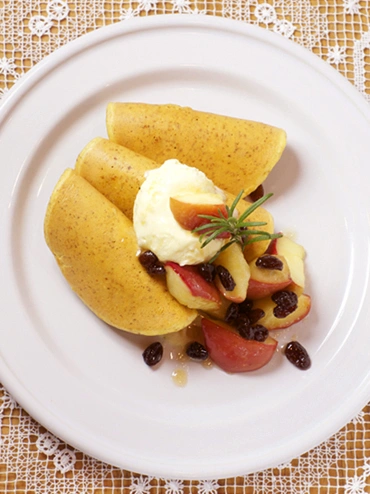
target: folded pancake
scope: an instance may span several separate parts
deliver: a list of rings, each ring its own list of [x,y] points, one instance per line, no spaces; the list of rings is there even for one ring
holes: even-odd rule
[[[158,335],[178,331],[190,324],[198,313],[181,305],[168,293],[164,279],[151,277],[142,267],[137,257],[138,246],[131,221],[115,206],[83,178],[68,168],[58,182],[49,201],[44,224],[45,239],[67,281],[75,292],[90,309],[101,319],[112,326],[129,332],[147,335]]]
[[[140,187],[144,180],[145,172],[159,166],[156,162],[110,140],[98,137],[88,143],[81,152],[78,157],[75,166],[75,171],[85,179],[104,195],[124,213],[132,221],[133,207],[135,199]]]
[[[237,195],[242,188],[248,194],[255,190],[265,179],[279,159],[286,145],[286,134],[284,130],[262,123],[197,111],[190,108],[173,105],[157,105],[137,103],[111,103],[107,106],[106,123],[109,139],[149,158],[161,164],[168,159],[175,158],[190,166],[194,166],[201,170],[216,184],[222,184],[223,188]]]
[[[81,152],[76,161],[75,170],[85,179],[121,210],[128,218],[132,219],[132,212],[136,195],[145,177],[146,172],[158,167],[157,163],[145,157],[109,140],[98,137],[89,142]],[[270,233],[274,233],[274,222],[272,216],[264,207],[259,207],[249,217],[249,221],[261,221],[267,224],[261,227],[254,227]],[[269,241],[262,241],[247,245],[244,251],[245,256],[248,262],[261,255],[267,248]],[[239,215],[243,213],[251,203],[241,200],[237,208]],[[226,192],[226,204],[231,206],[235,198],[234,194]],[[216,183],[216,185],[222,188],[224,184]]]

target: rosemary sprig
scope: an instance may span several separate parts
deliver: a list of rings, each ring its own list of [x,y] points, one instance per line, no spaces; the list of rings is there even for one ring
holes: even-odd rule
[[[243,250],[246,245],[256,242],[266,240],[270,240],[281,237],[281,234],[271,234],[262,230],[255,229],[251,229],[251,227],[265,226],[268,223],[259,221],[250,222],[246,220],[255,210],[270,198],[274,194],[270,193],[265,195],[255,202],[238,217],[234,215],[236,207],[243,195],[243,189],[237,196],[230,207],[226,206],[227,217],[223,216],[220,210],[217,217],[209,215],[199,215],[199,217],[209,220],[207,223],[194,229],[192,233],[200,233],[201,248],[203,248],[220,235],[227,233],[230,239],[212,258],[209,262],[213,262],[218,256],[222,252],[228,248],[231,244],[238,243]]]

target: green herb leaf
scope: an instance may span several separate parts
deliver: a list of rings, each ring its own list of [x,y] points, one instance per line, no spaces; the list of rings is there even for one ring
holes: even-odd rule
[[[270,193],[265,195],[251,205],[244,211],[240,217],[235,217],[234,214],[237,205],[243,196],[244,191],[241,190],[230,207],[226,206],[227,217],[223,216],[219,210],[219,217],[208,215],[197,215],[201,218],[209,220],[207,223],[192,230],[193,233],[200,233],[201,248],[203,248],[222,233],[230,233],[229,240],[213,257],[209,262],[213,262],[218,256],[222,252],[228,248],[231,244],[238,243],[243,250],[246,245],[260,241],[266,240],[270,240],[281,237],[281,234],[271,234],[262,230],[258,230],[251,228],[265,225],[268,223],[259,221],[249,222],[245,220],[259,207],[270,198],[274,194]]]

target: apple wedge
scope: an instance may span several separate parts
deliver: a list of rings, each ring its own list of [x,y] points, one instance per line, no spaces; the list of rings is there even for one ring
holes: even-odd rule
[[[294,241],[290,238],[286,236],[282,236],[282,237],[274,239],[270,242],[267,252],[271,254],[286,255],[294,255],[304,259],[306,254],[304,247]]]
[[[148,335],[157,335],[179,331],[191,323],[197,316],[197,312],[178,303],[170,294],[163,279],[153,279],[140,264],[137,254],[138,248],[135,233],[131,221],[115,206],[83,178],[68,168],[59,180],[50,198],[44,222],[45,239],[69,285],[81,299],[100,319],[117,328],[133,333]]]
[[[277,341],[269,336],[264,342],[258,342],[254,340],[246,340],[234,332],[231,327],[224,324],[219,324],[203,317],[202,322],[202,329],[205,340],[205,344],[211,359],[223,370],[230,373],[238,373],[256,370],[266,365],[272,358],[277,347]]]
[[[272,234],[274,233],[274,223],[273,216],[265,209],[261,206],[260,206],[248,216],[247,221],[256,222],[263,222],[267,225],[261,226],[251,227],[251,229],[257,229]],[[244,256],[248,263],[249,262],[263,254],[270,245],[270,240],[264,240],[246,245],[244,249]],[[239,216],[243,214],[245,210],[249,208],[253,203],[244,199],[239,202],[236,208]],[[225,190],[226,198],[225,204],[230,207],[235,199],[234,195],[226,191]]]
[[[263,298],[287,287],[292,281],[289,268],[287,262],[284,257],[277,255],[273,257],[282,262],[282,268],[281,270],[258,267],[258,260],[264,257],[262,256],[249,263],[250,271],[250,277],[247,294],[247,298],[254,300]]]
[[[220,294],[215,286],[204,279],[199,273],[196,266],[181,266],[174,262],[165,262],[167,286],[170,293],[178,302],[192,309],[197,309],[207,312],[220,310],[222,303]]]
[[[258,308],[263,310],[265,314],[257,323],[264,326],[269,330],[278,330],[287,328],[300,321],[306,317],[309,313],[311,308],[311,298],[306,294],[300,294],[298,298],[297,308],[291,313],[284,318],[274,316],[274,310],[277,305],[270,297],[254,301],[253,309]]]
[[[176,197],[170,197],[170,208],[176,220],[184,229],[192,231],[196,228],[208,224],[209,220],[198,215],[205,215],[217,217],[227,217],[226,205],[222,202],[220,196],[216,194],[206,193],[201,194],[193,194],[183,195]],[[227,233],[219,236],[218,238],[227,238],[231,235]],[[207,232],[204,229],[202,233]]]
[[[275,255],[279,255],[284,257],[288,265],[292,282],[302,289],[304,289],[305,283],[305,272],[304,268],[305,250],[303,247],[288,237],[283,236],[277,239],[273,239],[268,247],[267,252]]]
[[[222,283],[220,275],[216,276],[215,283],[217,287],[225,298],[229,301],[239,303],[244,301],[246,297],[250,275],[250,268],[243,255],[241,248],[238,244],[234,243],[222,252],[218,256],[214,263],[217,269],[221,267],[225,268],[231,276],[234,282],[235,286],[231,291]]]

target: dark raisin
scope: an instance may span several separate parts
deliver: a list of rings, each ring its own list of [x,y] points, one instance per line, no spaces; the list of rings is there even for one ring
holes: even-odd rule
[[[284,318],[295,311],[298,305],[298,299],[297,294],[289,290],[282,290],[273,294],[271,298],[277,305],[273,310],[274,316],[278,318]]]
[[[281,319],[285,318],[293,312],[294,312],[294,309],[286,309],[285,307],[277,305],[273,310],[273,313],[276,318]]]
[[[147,269],[149,267],[158,263],[159,261],[157,257],[152,251],[148,250],[143,252],[139,255],[139,261],[143,267]]]
[[[220,280],[226,291],[231,291],[235,289],[236,284],[232,276],[228,270],[223,266],[222,265],[218,265],[216,269]]]
[[[198,268],[199,274],[207,281],[211,283],[212,282],[213,282],[216,275],[216,269],[214,265],[209,263],[203,263],[198,266]]]
[[[157,257],[153,252],[148,250],[143,252],[139,255],[139,261],[141,264],[146,270],[148,274],[152,275],[165,274],[165,269],[163,264],[159,261]]]
[[[237,320],[239,316],[239,304],[235,303],[231,303],[226,312],[225,318],[224,319],[227,323],[231,324]]]
[[[256,325],[252,327],[252,328],[254,335],[254,340],[258,341],[259,342],[264,342],[267,338],[269,334],[267,328],[262,325]]]
[[[161,343],[159,342],[154,342],[145,349],[143,353],[143,358],[145,363],[149,366],[153,366],[157,364],[161,361],[163,354],[163,347]]]
[[[265,312],[261,309],[260,308],[256,308],[247,313],[247,315],[252,325],[256,323],[258,321],[263,317],[265,316]]]
[[[148,273],[148,274],[155,275],[164,275],[166,272],[164,267],[162,264],[158,263],[151,266],[146,269]]]
[[[254,331],[249,322],[250,321],[246,321],[243,323],[238,325],[237,328],[239,335],[246,339],[251,340],[255,339],[254,338]]]
[[[236,327],[240,326],[244,324],[251,324],[250,320],[247,314],[239,314],[239,315],[235,321],[233,325]]]
[[[249,198],[254,202],[255,202],[263,197],[264,193],[264,189],[262,184],[261,184],[251,193],[249,194]]]
[[[245,299],[244,301],[239,304],[239,312],[242,313],[247,313],[252,310],[253,306],[253,301],[248,299]]]
[[[260,268],[272,270],[277,270],[282,271],[284,266],[283,263],[280,259],[273,255],[267,254],[264,255],[259,257],[256,262],[256,266]]]
[[[298,298],[296,293],[290,290],[282,290],[275,292],[271,297],[271,298],[276,304],[281,305],[296,305],[298,301]]]
[[[196,360],[200,360],[202,361],[207,359],[208,357],[208,352],[206,348],[200,343],[196,341],[194,341],[189,344],[186,349],[186,354],[192,359]]]
[[[289,361],[298,368],[302,370],[306,370],[310,368],[311,364],[311,360],[306,349],[297,341],[292,341],[286,345],[285,350],[285,354]]]

